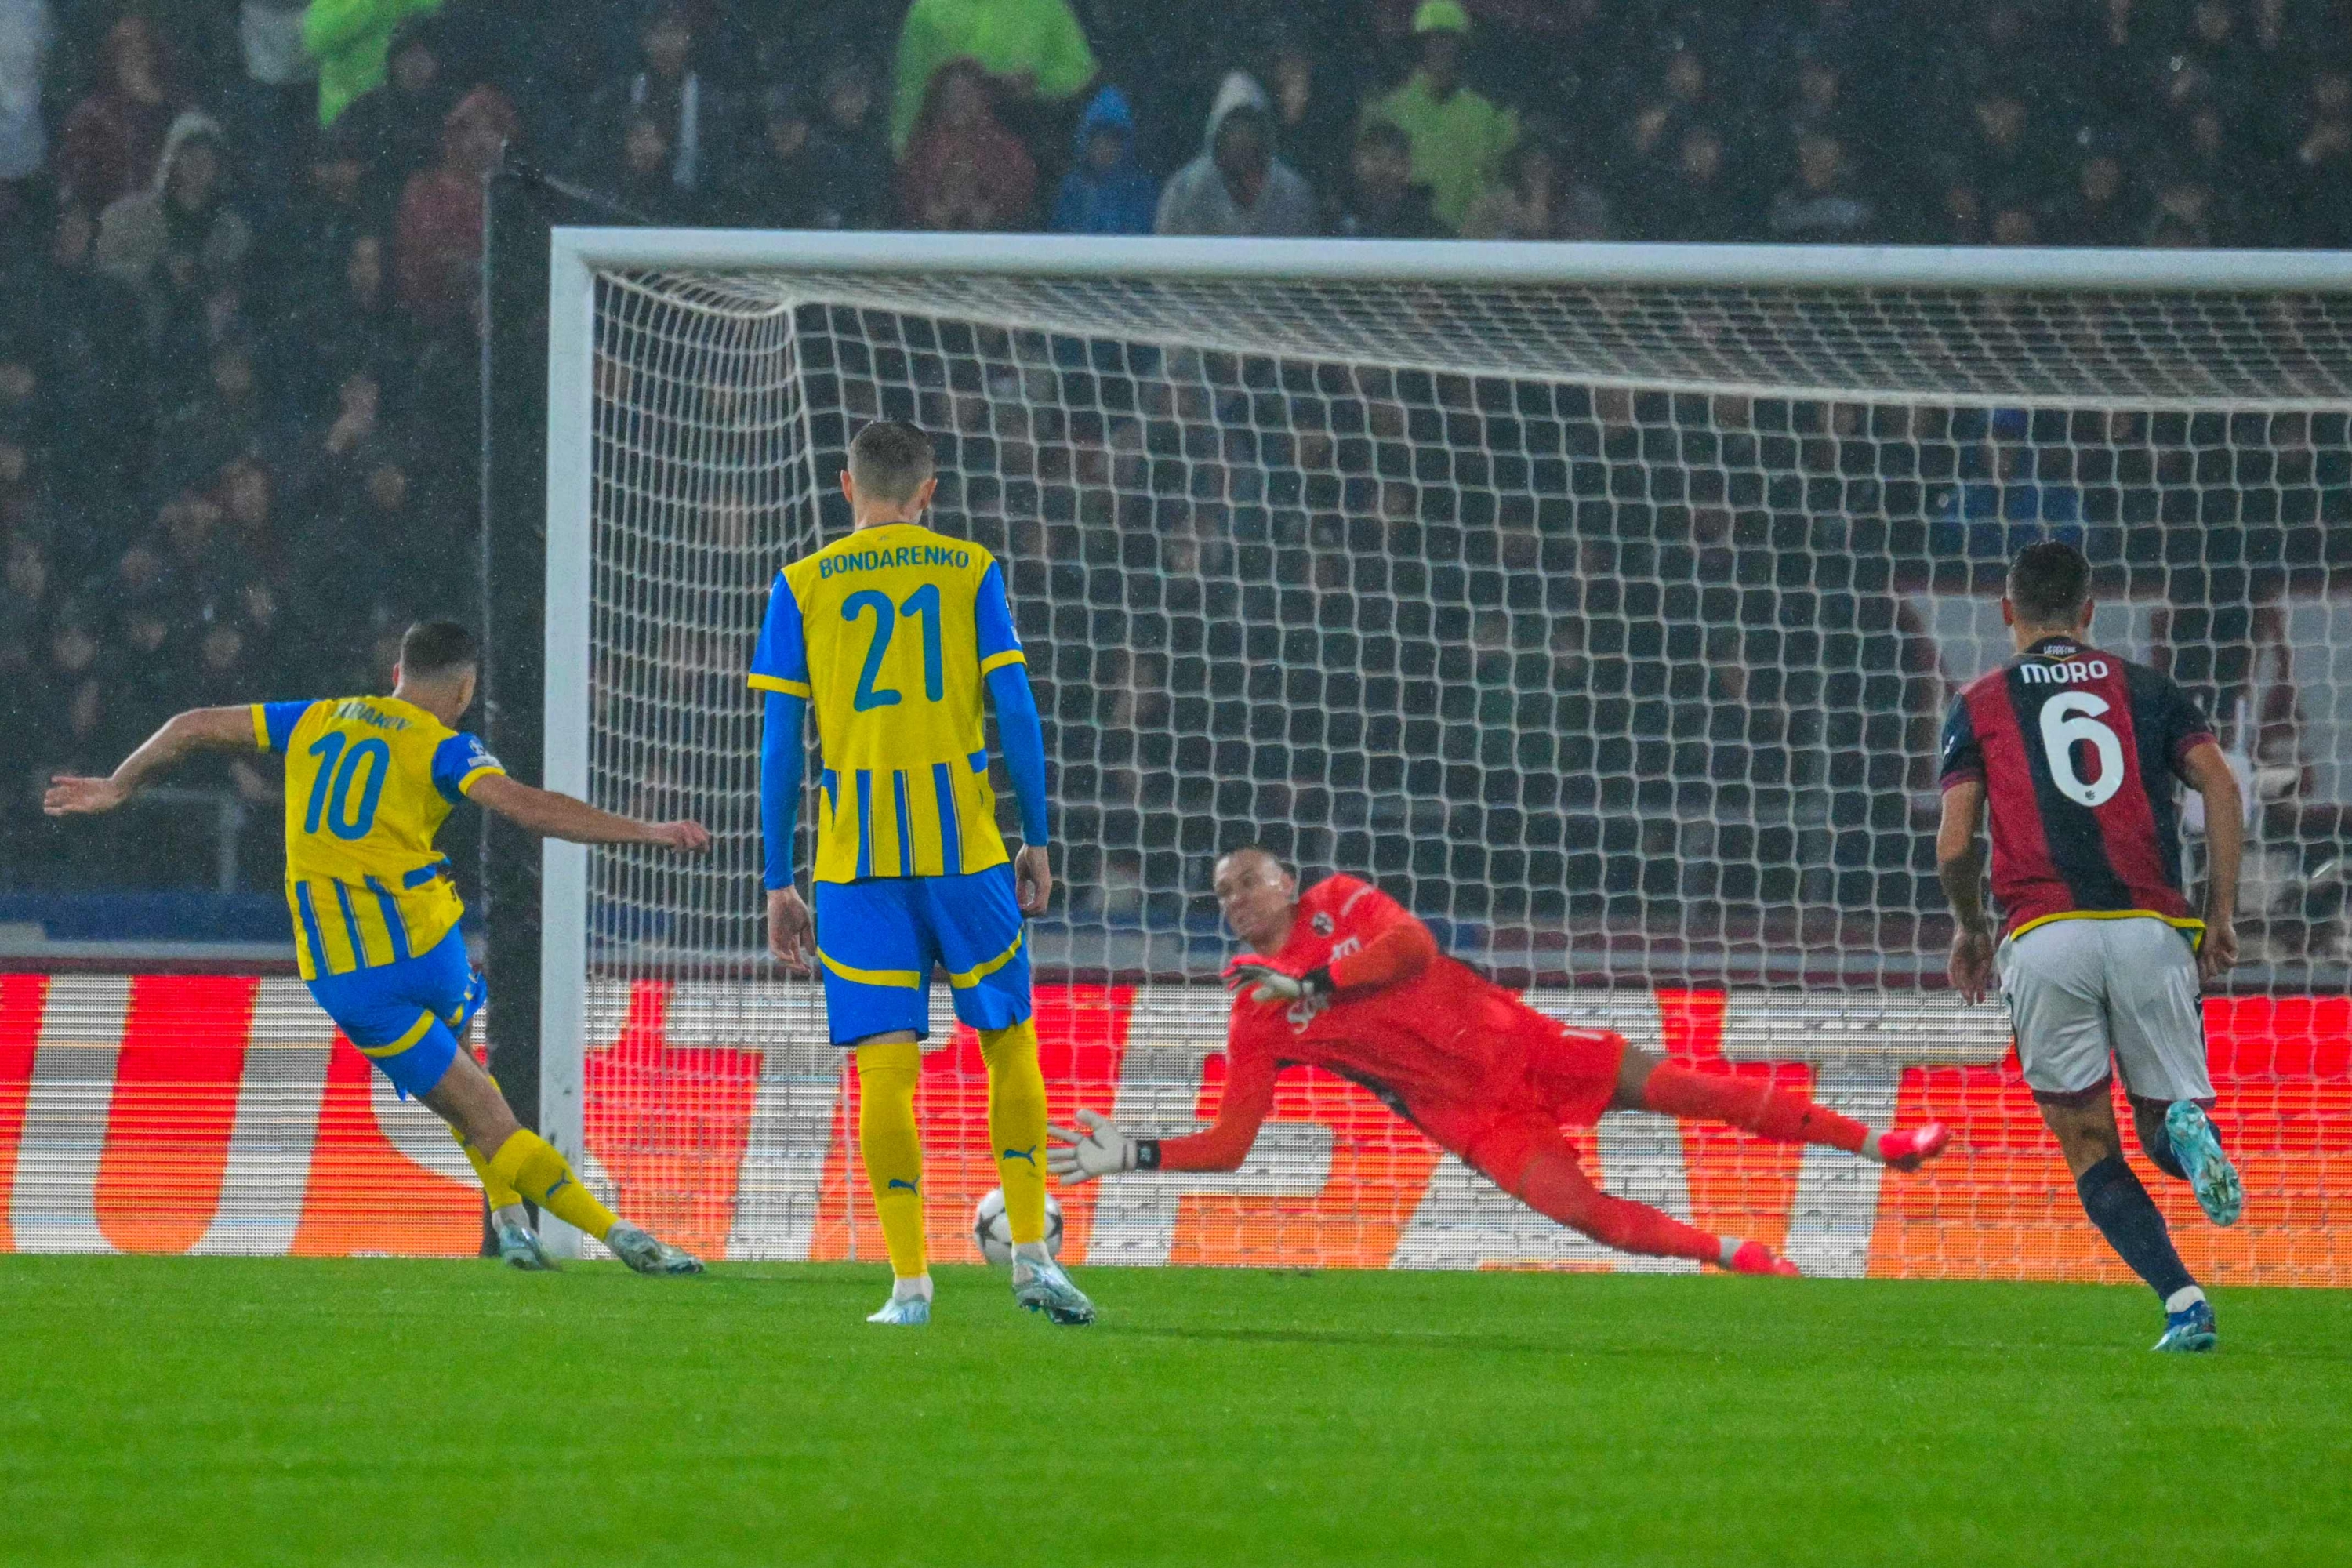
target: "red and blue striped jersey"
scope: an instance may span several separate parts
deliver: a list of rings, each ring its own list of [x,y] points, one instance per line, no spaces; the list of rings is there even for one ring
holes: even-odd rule
[[[2182,889],[2177,790],[2189,752],[2214,737],[2193,699],[2162,674],[2065,637],[2040,640],[2014,661],[1968,686],[1952,706],[1944,731],[1941,766],[1943,788],[1973,779],[1985,785],[1992,845],[1991,882],[2009,935],[2056,919],[2147,914],[2190,931],[2202,930]]]

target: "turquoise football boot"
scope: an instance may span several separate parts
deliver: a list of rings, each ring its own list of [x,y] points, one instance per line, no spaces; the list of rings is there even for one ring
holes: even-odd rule
[[[2243,1195],[2242,1182],[2203,1110],[2194,1100],[2179,1100],[2169,1106],[2164,1121],[2175,1155],[2186,1173],[2201,1208],[2213,1225],[2225,1227],[2233,1225],[2242,1212]]]

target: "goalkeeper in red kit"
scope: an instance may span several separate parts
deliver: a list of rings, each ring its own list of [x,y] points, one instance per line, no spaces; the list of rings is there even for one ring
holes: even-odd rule
[[[1910,1171],[1944,1151],[1950,1133],[1938,1124],[1879,1133],[1807,1098],[1751,1079],[1676,1067],[1611,1032],[1570,1027],[1440,952],[1427,928],[1377,888],[1340,874],[1305,891],[1270,852],[1254,847],[1231,852],[1217,864],[1214,886],[1225,921],[1255,951],[1233,960],[1225,973],[1234,996],[1224,1097],[1213,1125],[1190,1137],[1154,1139],[1132,1136],[1096,1112],[1080,1111],[1083,1129],[1055,1128],[1051,1167],[1066,1183],[1137,1171],[1230,1171],[1240,1165],[1272,1108],[1276,1073],[1286,1065],[1318,1066],[1363,1085],[1445,1149],[1537,1211],[1622,1252],[1693,1258],[1738,1273],[1794,1275],[1798,1269],[1761,1243],[1703,1232],[1653,1207],[1601,1193],[1585,1174],[1562,1126],[1591,1126],[1609,1109],[1630,1109],[1731,1124],[1773,1141],[1822,1143]]]

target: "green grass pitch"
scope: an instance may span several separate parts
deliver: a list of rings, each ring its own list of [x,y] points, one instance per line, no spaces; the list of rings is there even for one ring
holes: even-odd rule
[[[1013,1310],[1001,1275],[945,1269],[930,1328],[887,1331],[861,1322],[886,1288],[876,1268],[730,1266],[697,1280],[643,1280],[606,1265],[530,1278],[483,1262],[0,1258],[0,1563],[1008,1564],[1099,1568],[1133,1564],[1483,1563],[2342,1564],[2352,1549],[2352,1353],[2341,1293],[2220,1292],[2223,1350],[2209,1359],[2150,1355],[2159,1314],[2140,1289],[1583,1276],[1081,1270],[1105,1313],[1093,1330],[1059,1330]]]

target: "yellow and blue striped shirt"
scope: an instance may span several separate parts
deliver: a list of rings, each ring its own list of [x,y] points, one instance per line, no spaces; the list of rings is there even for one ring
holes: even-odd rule
[[[395,698],[366,697],[258,704],[251,709],[257,747],[287,757],[285,825],[288,898],[293,911],[299,973],[305,980],[384,965],[429,951],[458,923],[464,907],[433,840],[451,809],[482,777],[505,772],[474,735],[453,731],[425,710]]]
[[[1007,862],[985,747],[983,695],[989,672],[1025,658],[1013,626],[1001,572],[988,550],[911,522],[862,529],[785,567],[777,579],[748,680],[754,689],[807,699],[815,715],[822,756],[816,881],[971,874]]]

